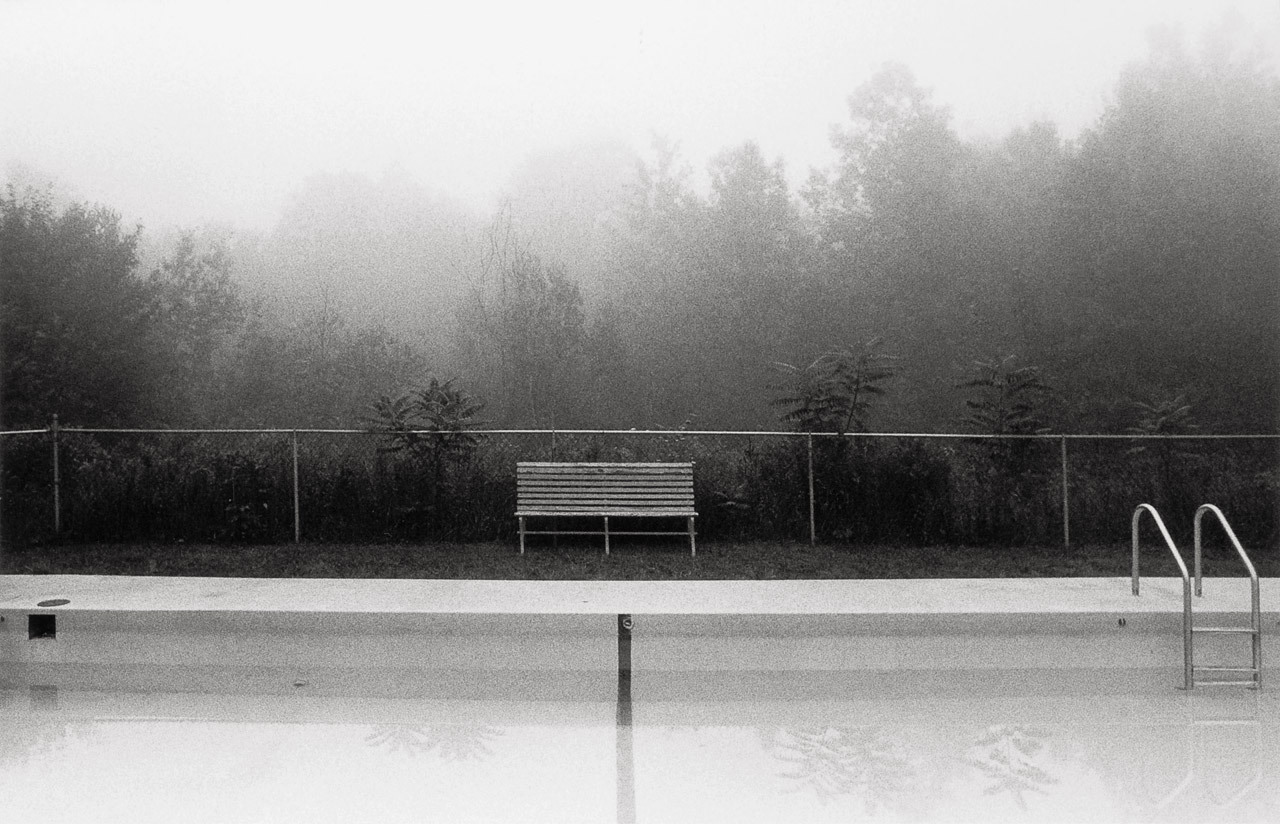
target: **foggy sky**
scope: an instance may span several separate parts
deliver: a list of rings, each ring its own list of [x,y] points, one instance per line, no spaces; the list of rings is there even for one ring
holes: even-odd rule
[[[263,229],[273,224],[291,191],[313,173],[409,174],[422,184],[488,212],[514,168],[531,152],[605,140],[624,141],[643,154],[655,132],[678,142],[695,171],[719,150],[755,139],[769,158],[783,156],[794,184],[830,161],[829,128],[847,121],[846,98],[885,61],[903,62],[950,112],[962,138],[996,137],[1039,118],[1052,120],[1071,137],[1100,115],[1123,65],[1145,56],[1152,26],[1177,25],[1197,49],[1204,29],[1228,19],[1257,41],[1273,66],[1280,51],[1280,1],[1263,0],[1114,0],[1050,4],[1023,0],[801,2],[577,3],[319,4],[192,2],[55,2],[0,2],[0,165],[7,178],[34,172],[54,178],[74,198],[106,203],[151,229],[216,221]]]

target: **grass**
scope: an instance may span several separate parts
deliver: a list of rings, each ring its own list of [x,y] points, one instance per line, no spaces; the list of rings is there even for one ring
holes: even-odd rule
[[[695,558],[689,556],[687,544],[631,541],[616,545],[606,558],[599,543],[564,540],[554,547],[549,540],[529,548],[523,557],[508,543],[211,545],[203,544],[55,544],[4,549],[0,569],[7,574],[90,574],[241,577],[574,580],[766,580],[795,579],[1071,577],[1127,576],[1130,572],[1130,548],[1127,544],[1085,545],[1067,549],[1049,546],[861,546],[766,542],[700,544]],[[1218,546],[1205,548],[1205,573],[1216,577],[1244,574],[1235,554]],[[1143,575],[1170,576],[1178,573],[1167,551],[1157,546],[1143,547],[1141,562]],[[1251,554],[1261,576],[1280,576],[1280,552],[1255,550]]]

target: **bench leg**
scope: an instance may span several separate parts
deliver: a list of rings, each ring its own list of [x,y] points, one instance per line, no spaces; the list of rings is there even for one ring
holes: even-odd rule
[[[610,554],[609,522],[608,516],[603,516],[604,522],[604,529],[605,551],[606,556]]]
[[[521,516],[519,519],[519,538],[520,554],[523,555],[525,551],[525,517]]]
[[[695,529],[694,526],[694,517],[688,517],[688,530],[690,539],[691,551],[691,557],[696,557]]]

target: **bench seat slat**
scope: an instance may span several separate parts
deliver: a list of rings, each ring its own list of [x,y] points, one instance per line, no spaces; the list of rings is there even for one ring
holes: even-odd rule
[[[630,487],[614,487],[593,485],[576,487],[540,487],[532,489],[524,488],[517,490],[526,494],[534,492],[544,494],[551,494],[567,496],[589,494],[615,494],[619,495],[640,494],[668,494],[691,493],[692,489],[688,484],[683,487],[662,487],[652,488]]]
[[[570,488],[544,487],[529,489],[519,489],[518,493],[524,495],[533,494],[552,495],[564,497],[600,495],[613,495],[621,497],[647,495],[669,495],[692,494],[692,490],[687,487],[627,488],[590,486]]]
[[[612,511],[629,511],[640,512],[665,511],[694,512],[694,505],[690,502],[666,502],[662,501],[642,502],[627,502],[605,501],[582,503],[575,503],[551,501],[518,502],[518,510],[526,512],[540,510],[552,510],[566,512],[580,511],[585,513],[596,514]]]
[[[540,510],[524,510],[516,513],[517,517],[587,517],[598,518],[603,516],[623,518],[638,517],[662,517],[683,518],[696,517],[696,513],[685,510],[659,511],[652,510],[648,511],[614,510],[603,509],[595,512],[584,512],[580,510],[570,511],[538,509]]]
[[[667,488],[651,489],[629,488],[625,489],[594,487],[595,486],[568,489],[548,488],[517,490],[522,494],[536,494],[551,495],[569,498],[577,496],[604,495],[613,495],[621,497],[636,495],[672,495],[691,494],[692,490],[688,488]]]
[[[564,486],[547,485],[532,487],[520,487],[517,492],[529,493],[533,492],[563,495],[569,495],[599,493],[617,494],[621,495],[634,494],[657,493],[666,494],[686,492],[692,492],[691,485],[674,486],[662,485],[654,487],[624,486],[594,485]]]
[[[637,472],[642,471],[657,472],[675,470],[692,472],[692,465],[687,462],[645,462],[641,463],[609,462],[518,462],[517,470],[528,471],[573,472],[580,471],[606,472],[620,470]]]
[[[580,512],[593,515],[611,512],[677,512],[695,514],[693,506],[685,503],[664,503],[622,504],[614,502],[601,502],[593,504],[573,504],[565,502],[557,503],[536,503],[518,505],[518,512],[550,511],[563,512]]]
[[[517,478],[522,481],[563,481],[576,482],[585,481],[608,482],[612,480],[639,482],[683,481],[688,483],[692,478],[692,473],[633,473],[629,472],[595,473],[574,472],[576,473],[521,473]]]
[[[518,476],[543,476],[547,477],[564,476],[597,476],[618,475],[639,477],[646,476],[667,476],[684,477],[693,475],[689,466],[656,467],[626,467],[620,466],[611,468],[538,468],[532,469],[518,468]]]
[[[694,507],[693,502],[675,501],[625,502],[611,501],[603,501],[580,503],[573,503],[561,501],[522,501],[517,503],[517,508],[522,511],[546,510],[569,511],[581,511],[595,514],[605,511],[693,511]]]
[[[595,472],[587,470],[576,470],[569,472],[545,471],[541,470],[533,471],[521,471],[517,473],[517,477],[522,479],[537,478],[602,478],[617,477],[639,479],[661,479],[665,478],[686,479],[692,477],[693,473],[686,468],[685,470],[663,470],[659,472],[647,471],[636,471],[625,469],[615,469],[604,472]]]
[[[568,505],[579,503],[588,507],[592,504],[608,503],[629,504],[660,503],[679,504],[694,503],[694,496],[690,495],[575,495],[571,496],[561,495],[520,495],[520,505],[539,503],[561,503]]]
[[[558,476],[537,475],[517,478],[521,484],[543,484],[571,486],[589,484],[612,485],[627,485],[636,486],[650,484],[670,485],[675,484],[688,484],[692,482],[692,476],[625,476],[619,475],[599,476],[566,475]]]

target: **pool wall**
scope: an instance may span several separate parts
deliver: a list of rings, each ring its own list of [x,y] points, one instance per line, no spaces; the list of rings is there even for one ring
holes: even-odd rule
[[[520,582],[132,578],[121,576],[0,576],[0,677],[10,682],[78,684],[106,683],[142,689],[157,681],[194,687],[216,676],[238,691],[280,692],[282,683],[307,682],[390,695],[430,689],[441,697],[574,697],[601,701],[613,694],[618,667],[618,614],[632,614],[632,659],[637,689],[681,691],[683,684],[719,684],[725,695],[763,690],[781,693],[830,680],[853,688],[904,673],[901,689],[928,683],[963,685],[977,678],[1047,688],[1055,681],[1107,680],[1115,670],[1139,674],[1153,685],[1180,684],[1182,662],[1181,581],[1146,578],[1142,597],[1131,596],[1128,579],[1007,579],[987,581]],[[1196,606],[1197,625],[1246,625],[1248,620],[1247,581],[1211,578]],[[1280,659],[1280,578],[1264,580],[1264,681]],[[1248,661],[1248,636],[1197,636],[1197,663],[1230,665]],[[31,615],[55,616],[56,637],[30,638]],[[69,601],[51,609],[37,605],[53,599]]]

